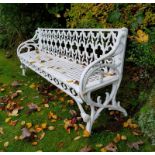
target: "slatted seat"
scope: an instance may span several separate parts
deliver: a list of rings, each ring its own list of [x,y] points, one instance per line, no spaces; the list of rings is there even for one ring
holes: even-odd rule
[[[127,115],[125,109],[120,106],[119,102],[116,102],[116,96],[122,77],[123,64],[124,60],[124,56],[127,34],[127,28],[117,29],[42,29],[38,28],[33,38],[25,42],[20,44],[17,50],[18,56],[21,62],[21,66],[24,76],[26,68],[30,68],[31,69],[65,92],[73,98],[77,103],[81,113],[81,116],[87,124],[86,128],[90,133],[93,123],[103,109],[107,108],[120,111]],[[100,96],[98,96],[95,102],[91,97],[92,92],[109,85],[112,85],[112,89],[111,92],[106,92],[106,96],[105,101],[102,101]],[[90,106],[91,110],[90,114],[86,113],[82,105],[83,102]]]

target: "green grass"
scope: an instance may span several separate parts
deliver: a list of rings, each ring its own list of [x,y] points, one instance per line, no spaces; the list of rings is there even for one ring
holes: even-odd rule
[[[41,78],[41,77],[28,69],[27,76],[23,77],[21,74],[21,71],[19,67],[20,63],[16,56],[10,59],[5,59],[4,52],[0,52],[0,88],[3,84],[7,84],[6,88],[4,92],[0,92],[0,97],[4,96],[10,93],[10,91],[14,92],[18,89],[22,90],[22,94],[18,98],[14,100],[25,108],[19,112],[19,116],[12,117],[13,120],[18,120],[17,126],[11,126],[4,122],[7,117],[8,117],[5,111],[0,111],[0,127],[4,127],[4,134],[0,136],[0,150],[9,152],[18,151],[34,151],[41,150],[46,152],[51,151],[78,151],[87,145],[91,146],[96,152],[101,150],[94,145],[101,143],[104,146],[111,142],[118,132],[119,133],[127,136],[127,141],[122,141],[117,143],[118,151],[137,151],[133,149],[130,149],[127,145],[128,142],[134,142],[140,140],[144,140],[144,145],[140,147],[140,151],[155,151],[155,147],[151,146],[150,142],[148,138],[143,136],[134,136],[131,131],[131,129],[126,129],[121,127],[114,132],[103,129],[102,128],[103,125],[108,126],[109,116],[107,113],[102,112],[101,116],[95,124],[94,129],[101,128],[98,132],[93,132],[90,138],[85,138],[83,137],[76,141],[72,140],[79,135],[83,136],[82,135],[82,128],[78,131],[71,130],[69,135],[64,128],[64,122],[63,122],[65,118],[72,118],[68,111],[71,109],[75,109],[78,111],[76,105],[70,106],[66,101],[71,97],[65,97],[65,101],[63,103],[58,99],[66,94],[57,94],[55,89],[50,92],[58,97],[56,99],[50,102],[50,108],[45,108],[42,103],[44,96],[40,95],[38,91],[29,87],[32,83],[36,83],[43,84],[48,82]],[[21,135],[21,121],[32,122],[33,125],[38,124],[45,122],[49,125],[55,126],[55,130],[51,131],[45,130],[45,137],[39,141],[38,145],[32,146],[31,142],[23,140],[16,140],[13,138],[17,135]],[[34,112],[28,116],[26,113],[28,109],[27,104],[30,103],[35,103],[42,108],[40,112]],[[48,114],[49,110],[55,113],[61,118],[53,124],[48,119]],[[11,83],[17,79],[22,85],[17,88],[12,88]],[[6,141],[9,141],[9,146],[6,148],[3,146]],[[23,101],[19,101],[21,97],[25,97]]]

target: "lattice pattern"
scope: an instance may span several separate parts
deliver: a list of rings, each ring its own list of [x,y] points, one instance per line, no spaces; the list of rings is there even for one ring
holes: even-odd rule
[[[99,58],[105,54],[109,53],[113,48],[118,38],[119,29],[117,30],[103,30],[105,29],[99,30],[95,29],[91,30],[86,30],[82,29],[76,30],[77,29],[72,30],[62,29],[56,30],[58,29],[39,29],[39,49],[44,52],[51,53],[51,54],[59,57],[63,57],[71,61],[75,61],[75,62],[80,64],[87,65]]]

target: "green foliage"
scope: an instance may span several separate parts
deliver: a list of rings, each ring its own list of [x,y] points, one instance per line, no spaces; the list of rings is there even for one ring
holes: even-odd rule
[[[3,48],[12,48],[18,45],[21,41],[31,37],[36,29],[36,28],[41,27],[64,27],[65,25],[65,21],[63,15],[64,9],[67,7],[63,7],[66,5],[64,4],[0,4],[0,15],[1,13],[0,19],[1,23],[0,28],[1,26],[0,39],[0,47]]]
[[[150,97],[146,104],[140,111],[138,117],[138,122],[141,128],[145,135],[147,135],[152,140],[152,144],[155,145],[155,108],[154,104],[155,100],[155,86],[152,90]]]
[[[154,11],[155,9],[155,5],[153,4],[72,4],[70,10],[66,11],[67,25],[68,27],[72,27],[72,28],[76,27],[87,28],[87,27],[92,28],[110,28],[127,27],[129,30],[129,36],[127,46],[126,60],[132,62],[138,66],[142,66],[147,69],[155,67],[155,45],[154,47],[155,41],[155,15]],[[138,30],[142,33],[138,35]],[[78,9],[78,14],[77,12]]]

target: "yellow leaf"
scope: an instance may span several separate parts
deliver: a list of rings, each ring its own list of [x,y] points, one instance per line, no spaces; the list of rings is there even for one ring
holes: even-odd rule
[[[19,137],[17,136],[14,137],[15,140],[19,140]]]
[[[124,128],[127,128],[129,126],[128,122],[124,122],[123,125]]]
[[[47,123],[42,123],[41,126],[42,129],[46,129],[47,127]]]
[[[32,126],[32,123],[26,123],[26,127],[29,128],[33,127]]]
[[[12,117],[9,117],[5,119],[5,123],[6,123],[10,122],[11,118]]]
[[[134,38],[138,41],[137,42],[141,43],[145,43],[148,42],[149,38],[148,34],[147,34],[141,30],[138,30],[137,32],[137,36]]]
[[[103,144],[96,144],[96,147],[100,148],[103,147]]]
[[[83,133],[83,137],[90,137],[90,132],[86,130],[84,130]]]
[[[8,141],[4,143],[4,146],[5,148],[9,146],[9,142]]]
[[[53,123],[57,121],[54,119],[51,120],[52,124]]]
[[[0,134],[4,134],[3,128],[1,126],[0,129]]]
[[[25,121],[21,121],[21,124],[22,126],[25,125],[26,122]]]
[[[66,102],[70,104],[70,105],[74,105],[74,100],[71,99]]]
[[[103,149],[102,147],[100,151],[103,152],[107,152],[106,148],[103,147]]]
[[[117,134],[113,141],[116,143],[118,143],[121,139],[121,135],[119,134]]]
[[[36,84],[34,83],[32,83],[29,87],[33,89],[36,88]]]
[[[125,135],[121,135],[121,140],[127,140],[127,137]]]

